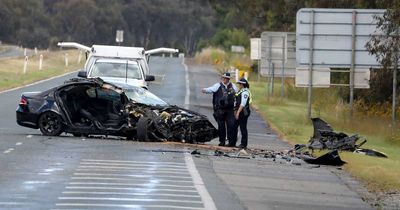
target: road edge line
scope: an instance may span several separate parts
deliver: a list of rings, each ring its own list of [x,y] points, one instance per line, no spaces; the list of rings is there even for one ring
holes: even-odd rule
[[[190,101],[190,91],[189,76],[188,67],[185,63],[185,58],[182,58],[182,65],[184,66],[186,87],[186,92],[184,102],[184,107],[185,109],[189,109]]]
[[[34,82],[26,85],[13,88],[1,91],[0,90],[0,94],[6,93],[9,92],[20,89],[31,86],[39,84],[45,82],[49,81],[53,79],[59,78],[65,76],[69,74],[75,73],[78,71],[71,71],[73,72],[68,72],[61,75],[59,75],[45,79]]]
[[[188,168],[188,170],[193,180],[194,185],[199,194],[206,210],[217,210],[216,206],[214,202],[214,201],[206,188],[204,183],[196,167],[193,159],[191,155],[192,154],[185,153],[184,156],[186,164]]]

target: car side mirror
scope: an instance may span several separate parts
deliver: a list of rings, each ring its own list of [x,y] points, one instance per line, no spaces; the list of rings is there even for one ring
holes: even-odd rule
[[[146,75],[145,80],[146,81],[154,81],[155,80],[155,76],[151,75]]]
[[[87,72],[84,70],[82,70],[78,72],[78,77],[85,78],[87,78]]]

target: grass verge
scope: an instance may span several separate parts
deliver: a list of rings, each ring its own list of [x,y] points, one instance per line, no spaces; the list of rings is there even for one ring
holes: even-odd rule
[[[330,123],[336,131],[343,131],[350,134],[358,134],[367,139],[367,143],[362,147],[376,149],[385,153],[390,157],[388,159],[373,157],[347,152],[341,152],[342,159],[348,163],[343,167],[357,178],[367,185],[368,189],[375,192],[384,191],[400,190],[400,181],[399,177],[400,171],[400,151],[399,131],[390,128],[390,119],[368,117],[356,114],[351,120],[347,115],[346,109],[336,103],[329,106],[323,103],[331,101],[330,97],[335,98],[335,96],[326,95],[326,90],[321,91],[315,90],[320,97],[326,96],[320,100],[316,100],[313,104],[313,116],[318,116]],[[280,92],[280,81],[276,83],[275,88],[276,92],[274,96],[267,97],[266,92],[266,81],[251,81],[251,88],[253,96],[253,104],[257,107],[259,111],[280,134],[284,138],[293,144],[300,143],[306,143],[312,135],[313,129],[311,121],[306,118],[307,102],[296,97],[282,99],[278,96]],[[297,90],[300,96],[302,94],[302,90]]]
[[[78,63],[79,50],[64,50],[62,51],[39,51],[38,55],[29,57],[26,74],[23,73],[24,62],[24,58],[4,58],[0,59],[0,90],[8,89],[32,83],[41,80],[76,70],[83,67],[84,61],[84,55],[82,55],[81,63]],[[42,70],[39,70],[39,54],[43,54],[43,59]],[[69,66],[65,66],[65,53],[68,53]]]

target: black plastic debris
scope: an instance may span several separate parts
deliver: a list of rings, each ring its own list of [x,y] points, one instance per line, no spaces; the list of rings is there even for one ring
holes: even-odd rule
[[[361,138],[356,134],[350,136],[342,132],[335,132],[329,124],[319,118],[312,118],[314,130],[313,136],[312,136],[307,145],[308,148],[313,149],[318,149],[339,150],[354,151],[364,144],[366,140],[357,145],[356,142]]]
[[[384,153],[373,149],[369,149],[359,148],[354,151],[354,153],[362,154],[370,156],[386,158],[388,158],[388,156]]]
[[[219,150],[215,150],[214,155],[215,156],[223,156],[226,154],[224,152]]]
[[[200,151],[196,149],[190,153],[192,154],[190,155],[201,155]]]
[[[316,158],[311,156],[305,155],[301,156],[302,159],[306,162],[312,164],[321,165],[325,165],[340,166],[346,163],[341,159],[339,155],[338,150],[333,150],[321,156]]]

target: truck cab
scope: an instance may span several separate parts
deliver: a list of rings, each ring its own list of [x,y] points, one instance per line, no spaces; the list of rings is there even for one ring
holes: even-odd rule
[[[148,89],[148,82],[155,80],[155,76],[151,75],[148,63],[148,57],[153,54],[160,53],[177,53],[178,49],[165,48],[161,48],[145,51],[145,49],[141,47],[127,47],[121,46],[99,45],[93,45],[91,48],[74,42],[60,42],[57,46],[64,47],[71,47],[83,50],[87,53],[87,59],[83,69],[78,73],[78,77],[90,78],[99,77],[108,82],[126,83],[130,85],[142,87]]]

